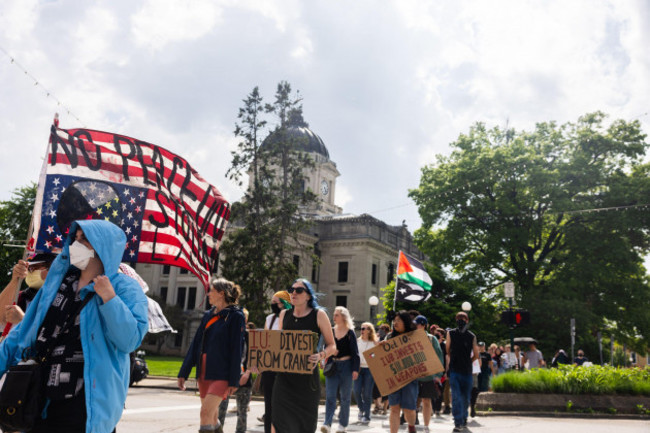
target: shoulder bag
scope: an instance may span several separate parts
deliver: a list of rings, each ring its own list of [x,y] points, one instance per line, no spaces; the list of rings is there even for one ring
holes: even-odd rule
[[[42,410],[45,401],[42,374],[43,366],[56,342],[70,322],[75,319],[66,321],[57,337],[53,339],[42,355],[38,354],[35,358],[29,358],[23,352],[23,360],[16,365],[10,367],[0,380],[0,428],[4,431],[15,431],[28,432],[32,429]],[[72,317],[76,317],[82,309],[90,300],[94,296],[94,292],[90,292]]]

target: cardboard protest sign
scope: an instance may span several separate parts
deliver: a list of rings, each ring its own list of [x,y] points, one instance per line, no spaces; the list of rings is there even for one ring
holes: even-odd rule
[[[317,335],[310,331],[297,331],[263,330],[249,330],[249,342],[248,357],[249,367],[256,367],[261,371],[271,371],[310,374],[315,364],[309,362],[309,356],[315,353],[317,342]]]
[[[385,396],[398,390],[418,378],[435,374],[443,371],[443,367],[425,331],[416,330],[382,342],[373,348],[363,352],[373,377],[381,394]]]

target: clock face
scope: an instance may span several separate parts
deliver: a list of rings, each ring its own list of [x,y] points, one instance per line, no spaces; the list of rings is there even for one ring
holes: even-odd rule
[[[327,181],[323,180],[321,183],[321,192],[323,196],[326,196],[328,194],[329,190],[329,186]]]

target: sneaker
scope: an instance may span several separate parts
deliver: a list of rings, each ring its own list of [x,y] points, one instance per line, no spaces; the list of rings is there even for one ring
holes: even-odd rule
[[[462,431],[462,427],[458,425],[457,425],[453,428],[453,432],[460,432]]]
[[[330,433],[330,426],[326,425],[322,425],[320,429],[321,433]]]
[[[446,407],[443,412],[443,414],[447,415],[451,414],[451,409],[450,407]]]
[[[265,421],[264,416],[265,418],[265,414],[261,414],[263,415],[257,417],[257,419],[260,423],[264,423]]]
[[[343,426],[339,424],[336,430],[336,433],[345,433],[346,431],[346,427]]]
[[[363,416],[362,412],[359,412],[358,415],[358,422],[361,422],[363,417]]]
[[[430,431],[428,426],[424,426],[423,431],[423,433],[430,433]]]
[[[359,422],[364,425],[368,425],[370,423],[370,419],[366,417],[362,417],[361,421]]]

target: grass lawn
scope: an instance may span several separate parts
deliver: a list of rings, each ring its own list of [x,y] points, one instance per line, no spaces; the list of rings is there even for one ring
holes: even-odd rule
[[[177,377],[179,371],[183,360],[182,357],[169,356],[147,355],[146,359],[149,370],[149,375],[154,376],[158,376]],[[194,369],[192,371],[189,377],[195,377]]]

